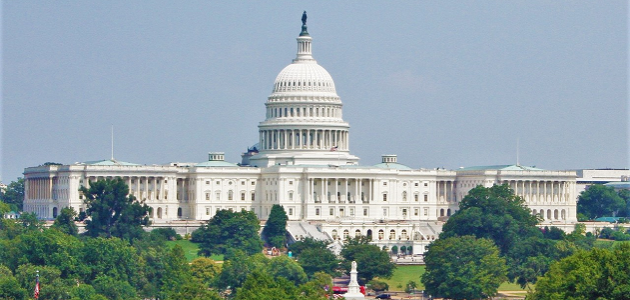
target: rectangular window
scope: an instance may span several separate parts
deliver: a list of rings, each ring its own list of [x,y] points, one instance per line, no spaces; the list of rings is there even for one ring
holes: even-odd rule
[[[292,216],[293,214],[293,208],[289,208],[289,212],[288,210],[289,213],[288,214]]]
[[[221,193],[220,192],[216,192],[216,200],[219,201],[221,200]]]
[[[252,180],[251,185],[255,185],[255,181],[253,181]]]
[[[414,216],[419,216],[419,210],[420,209],[416,208],[414,210]]]
[[[210,208],[208,207],[207,206],[205,211],[207,216],[208,215],[210,214]]]
[[[205,193],[205,198],[206,200],[210,200],[210,193]]]
[[[289,185],[293,185],[293,181],[289,181]]]
[[[417,194],[414,195],[414,199],[417,203],[419,200],[419,195]]]
[[[210,181],[206,181],[205,184],[208,185],[210,184]]]
[[[424,216],[428,216],[428,208],[424,208],[423,210],[423,214]]]
[[[241,201],[244,201],[246,197],[246,196],[245,192],[241,192]]]
[[[241,185],[245,185],[245,181],[241,181]]]
[[[251,201],[255,201],[255,193],[252,192],[251,197]]]
[[[216,185],[219,185],[220,183],[220,181],[216,181]]]
[[[428,200],[428,196],[426,193],[424,196],[424,201],[427,202]]]
[[[288,195],[289,197],[289,201],[293,201],[293,193],[291,192],[290,191]]]
[[[334,214],[334,209],[332,206],[329,211],[329,213],[332,217]]]
[[[387,186],[387,182],[383,182],[383,186]]]
[[[384,193],[382,199],[383,197],[383,201],[387,201],[387,193]]]
[[[354,208],[350,208],[349,210],[350,214],[350,216],[354,216]]]
[[[366,208],[363,209],[363,214],[364,216],[368,216],[368,209]]]
[[[315,215],[319,216],[320,214],[320,208],[316,208],[315,211]]]
[[[424,182],[424,186],[427,187],[428,185],[428,183],[426,182]]]
[[[383,215],[385,218],[388,214],[388,212],[387,208],[384,208],[383,211]]]
[[[415,181],[414,186],[418,187],[416,186],[419,186],[419,184],[420,183],[416,182]]]

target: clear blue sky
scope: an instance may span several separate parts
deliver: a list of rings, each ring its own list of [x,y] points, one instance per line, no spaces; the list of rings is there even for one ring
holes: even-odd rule
[[[344,105],[344,119],[351,124],[351,150],[364,165],[379,163],[381,154],[398,154],[400,162],[415,168],[432,168],[515,163],[517,138],[520,142],[520,163],[547,169],[628,168],[628,6],[626,1],[387,1],[379,2],[347,1],[184,1],[4,1],[2,9],[2,180],[7,183],[22,175],[23,168],[49,162],[69,163],[110,158],[110,125],[115,125],[115,159],[144,164],[206,161],[208,151],[225,151],[227,161],[240,162],[240,153],[258,141],[257,125],[265,116],[264,104],[278,72],[294,58],[302,10],[308,11],[308,25],[313,41],[314,58],[332,74]]]

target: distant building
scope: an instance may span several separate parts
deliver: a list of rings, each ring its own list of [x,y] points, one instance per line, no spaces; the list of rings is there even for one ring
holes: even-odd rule
[[[577,196],[589,186],[595,184],[606,184],[610,183],[610,185],[617,186],[617,184],[622,184],[619,186],[623,186],[623,182],[627,182],[630,177],[630,169],[619,169],[605,168],[603,169],[582,169],[576,170],[577,177],[576,180],[577,189],[576,192]]]
[[[308,236],[339,241],[347,237],[370,236],[379,247],[411,247],[416,254],[423,253],[427,245],[438,237],[444,221],[458,210],[459,203],[470,189],[478,185],[508,184],[519,195],[523,197],[533,213],[543,217],[545,224],[572,224],[576,222],[576,175],[574,171],[551,171],[516,165],[505,165],[463,168],[459,170],[429,169],[414,169],[398,162],[397,155],[383,155],[381,164],[361,166],[358,158],[350,153],[350,125],[343,120],[342,104],[331,75],[312,58],[311,45],[312,39],[304,25],[297,41],[297,57],[277,77],[266,103],[266,119],[259,124],[259,138],[257,146],[249,148],[240,164],[225,162],[223,152],[210,152],[207,161],[199,163],[172,163],[168,165],[141,165],[112,159],[63,165],[51,165],[28,168],[24,170],[26,193],[23,210],[36,213],[41,219],[55,218],[61,208],[70,206],[81,212],[86,208],[78,188],[100,179],[120,177],[129,185],[131,194],[152,207],[151,217],[154,223],[161,224],[177,220],[209,220],[221,209],[254,211],[260,219],[266,220],[273,204],[282,204],[289,217],[289,231],[295,240]]]

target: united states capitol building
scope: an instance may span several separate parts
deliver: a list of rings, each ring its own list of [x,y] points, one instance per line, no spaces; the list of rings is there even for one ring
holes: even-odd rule
[[[254,211],[261,220],[266,220],[273,204],[282,204],[290,220],[288,229],[294,240],[309,236],[340,241],[348,236],[367,235],[379,246],[413,246],[413,253],[423,253],[427,245],[438,236],[445,220],[458,209],[458,204],[471,189],[478,185],[489,187],[495,184],[508,184],[546,224],[567,227],[576,222],[576,173],[572,171],[551,171],[518,165],[505,165],[470,167],[456,170],[434,169],[413,169],[398,162],[396,155],[382,155],[382,162],[376,165],[360,165],[358,157],[351,154],[349,124],[343,120],[342,102],[336,91],[332,76],[312,57],[312,40],[304,20],[301,32],[297,38],[297,57],[278,74],[265,104],[267,118],[258,124],[259,142],[242,155],[242,163],[225,162],[223,152],[210,152],[207,161],[199,163],[173,163],[166,165],[141,165],[112,159],[71,164],[31,167],[24,169],[25,189],[24,211],[36,213],[42,219],[54,219],[62,208],[70,206],[82,212],[86,208],[78,188],[100,179],[121,177],[129,185],[131,193],[152,208],[151,217],[154,224],[176,223],[180,220],[201,221],[211,219],[217,210],[225,209]]]

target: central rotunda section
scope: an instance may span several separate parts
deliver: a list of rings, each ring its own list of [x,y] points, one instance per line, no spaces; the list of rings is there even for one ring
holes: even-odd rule
[[[312,56],[312,39],[307,30],[306,20],[304,16],[302,30],[297,40],[297,57],[279,73],[274,83],[273,90],[266,103],[266,119],[259,124],[259,153],[251,158],[251,164],[260,167],[266,167],[277,164],[310,165],[357,165],[359,158],[349,153],[349,124],[342,119],[342,102],[336,92],[334,81],[330,75]]]

